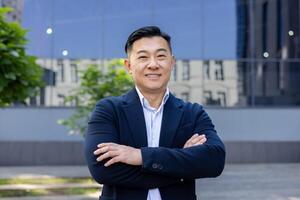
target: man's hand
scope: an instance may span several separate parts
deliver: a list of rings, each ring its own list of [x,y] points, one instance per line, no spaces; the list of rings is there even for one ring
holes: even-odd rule
[[[106,159],[111,158],[103,166],[107,167],[115,163],[119,162],[131,165],[142,165],[142,159],[141,150],[129,146],[121,145],[114,143],[102,143],[97,146],[98,148],[95,152],[94,150],[94,155],[100,156],[97,159],[97,161],[102,161]]]
[[[201,145],[205,143],[206,141],[207,140],[205,135],[204,134],[200,135],[196,133],[197,134],[195,134],[188,140],[187,141],[185,144],[183,148],[186,148],[198,145]]]

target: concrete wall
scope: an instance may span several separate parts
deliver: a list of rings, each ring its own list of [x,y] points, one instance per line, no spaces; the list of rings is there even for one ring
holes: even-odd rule
[[[206,108],[207,111],[215,124],[220,136],[225,142],[227,149],[227,162],[241,163],[250,162],[300,162],[300,108],[274,108],[276,109],[258,108],[253,109],[245,108],[235,108],[229,109],[217,108]],[[0,165],[79,165],[85,163],[83,155],[83,140],[81,136],[75,135],[69,135],[66,128],[57,124],[57,120],[68,117],[73,111],[73,109],[67,108],[11,108],[0,110]]]
[[[60,119],[64,119],[71,115],[74,109],[66,108],[10,108],[8,109],[0,109],[0,141],[52,141],[81,141],[82,137],[75,135],[67,135],[68,131],[65,127],[58,124],[57,121]]]

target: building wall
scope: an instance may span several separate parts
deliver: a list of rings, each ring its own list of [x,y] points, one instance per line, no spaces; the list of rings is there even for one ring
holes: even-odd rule
[[[296,108],[258,109],[239,108],[237,109],[219,109],[207,108],[206,110],[212,119],[220,136],[226,145],[227,151],[227,162],[232,163],[237,163],[278,162],[300,162],[300,133],[299,135],[300,126],[298,122],[300,117],[300,109]],[[68,135],[68,130],[64,127],[57,124],[57,120],[68,117],[75,110],[68,108],[11,108],[0,110],[0,165],[74,165],[85,164],[85,160],[83,154],[83,137],[76,135]]]

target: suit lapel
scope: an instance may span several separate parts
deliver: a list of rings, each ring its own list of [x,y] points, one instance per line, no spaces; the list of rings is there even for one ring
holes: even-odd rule
[[[177,100],[171,93],[164,107],[162,122],[160,136],[159,146],[166,147],[171,147],[176,131],[178,128],[183,112],[182,106],[183,107],[182,103]]]
[[[141,105],[140,100],[137,93],[135,89],[132,89],[124,96],[123,101],[123,106],[127,120],[128,124],[129,122],[130,131],[132,135],[133,140],[135,141],[136,147],[148,147],[147,136],[144,114],[143,113],[143,109]]]

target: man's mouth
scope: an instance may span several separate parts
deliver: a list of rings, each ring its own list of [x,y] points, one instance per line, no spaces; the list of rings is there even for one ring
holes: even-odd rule
[[[145,76],[149,78],[157,78],[161,76],[161,74],[146,74]]]

